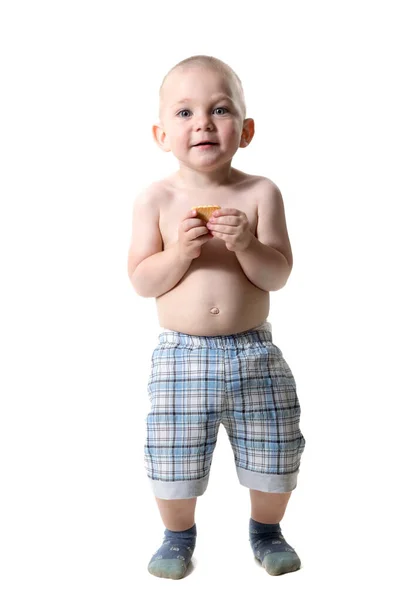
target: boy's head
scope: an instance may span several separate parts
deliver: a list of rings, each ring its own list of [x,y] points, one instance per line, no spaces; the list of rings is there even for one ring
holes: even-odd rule
[[[165,151],[171,151],[180,162],[198,170],[205,171],[213,170],[231,160],[238,148],[248,146],[254,134],[254,121],[246,117],[246,110],[243,89],[239,78],[229,66],[214,57],[204,56],[195,56],[184,60],[173,67],[164,78],[160,90],[159,124],[153,126],[153,134],[159,146]],[[203,144],[210,141],[209,145]]]

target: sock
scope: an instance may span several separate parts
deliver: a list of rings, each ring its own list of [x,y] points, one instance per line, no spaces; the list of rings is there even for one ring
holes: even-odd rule
[[[301,564],[300,559],[293,548],[287,543],[282,534],[279,523],[275,524],[262,524],[250,518],[250,543],[256,559],[262,563],[262,565],[270,575],[278,575],[298,570]]]
[[[148,566],[149,573],[159,577],[175,579],[179,579],[183,577],[186,571],[194,550],[196,541],[196,524],[192,528],[179,532],[173,532],[165,528],[163,544],[153,556]]]

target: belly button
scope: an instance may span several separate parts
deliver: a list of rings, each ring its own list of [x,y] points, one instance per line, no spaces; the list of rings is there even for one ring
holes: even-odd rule
[[[216,307],[214,307],[210,309],[210,312],[213,314],[218,314],[220,312],[218,308]]]

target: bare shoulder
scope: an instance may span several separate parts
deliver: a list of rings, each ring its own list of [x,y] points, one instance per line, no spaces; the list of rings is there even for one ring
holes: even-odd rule
[[[160,199],[163,198],[170,193],[168,184],[166,180],[159,180],[161,181],[156,181],[141,190],[137,195],[135,202],[137,204],[146,204],[154,209],[159,210],[160,204]]]
[[[265,197],[278,197],[282,197],[281,193],[276,183],[269,178],[264,176],[256,176],[256,180],[255,184],[263,195]]]
[[[258,210],[266,210],[268,206],[270,210],[279,210],[284,212],[284,203],[282,194],[277,184],[270,179],[264,176],[256,176],[255,178],[254,185],[257,191]]]
[[[228,185],[242,189],[249,189],[257,185],[261,178],[256,175],[247,173],[232,167],[230,177],[230,182]]]
[[[233,168],[233,184],[241,187],[247,190],[251,190],[258,191],[264,198],[275,193],[279,192],[277,185],[270,179],[264,176],[256,175],[243,172]]]

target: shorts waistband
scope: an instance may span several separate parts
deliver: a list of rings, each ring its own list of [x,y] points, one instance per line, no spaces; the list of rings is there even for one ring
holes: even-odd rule
[[[228,335],[206,336],[200,336],[187,334],[172,330],[163,328],[162,332],[159,335],[159,344],[172,347],[176,345],[195,348],[197,347],[218,348],[235,348],[248,346],[256,342],[272,342],[272,327],[270,322],[266,321],[260,325],[247,331]]]

